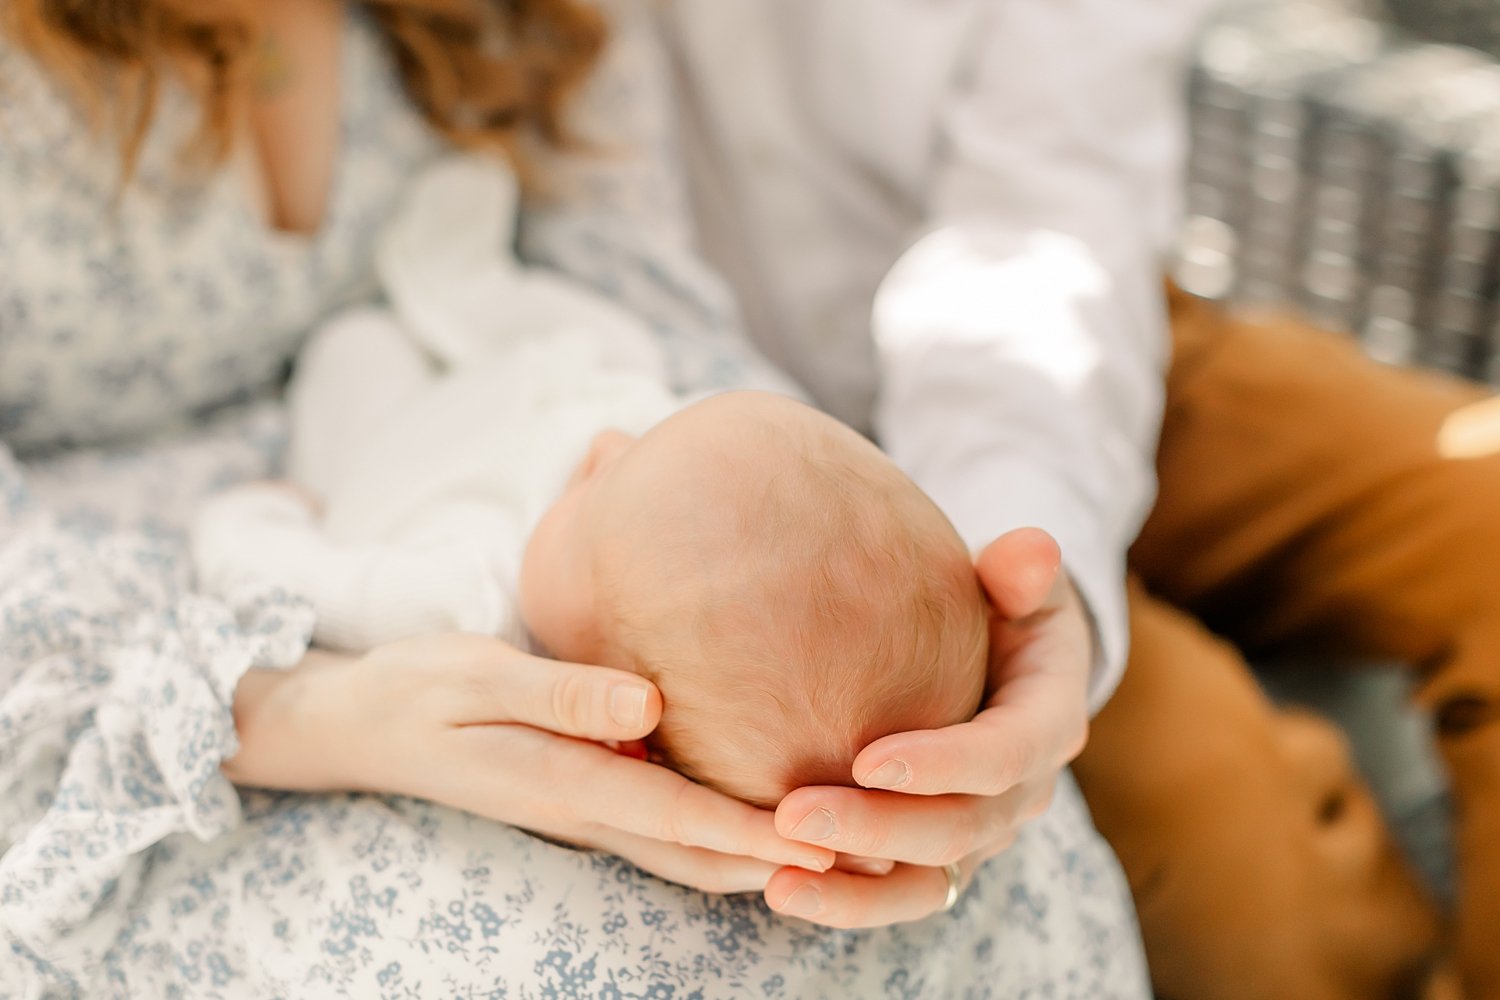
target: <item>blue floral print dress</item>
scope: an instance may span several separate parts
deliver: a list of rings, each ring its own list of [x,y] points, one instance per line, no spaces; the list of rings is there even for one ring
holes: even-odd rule
[[[349,17],[342,54],[342,147],[335,194],[322,230],[305,238],[268,230],[236,166],[200,176],[183,170],[176,151],[196,120],[183,96],[167,93],[134,181],[122,190],[108,144],[92,138],[57,90],[19,51],[0,46],[0,553],[0,998],[483,997],[508,998],[1146,998],[1140,942],[1121,875],[1067,780],[1051,812],[980,873],[954,912],[884,931],[838,932],[776,917],[755,896],[711,897],[657,880],[618,858],[561,847],[506,826],[408,799],[238,792],[218,770],[237,744],[229,705],[245,669],[293,665],[307,647],[309,609],[280,592],[246,593],[225,601],[195,592],[181,530],[200,497],[231,482],[275,474],[285,432],[276,390],[304,334],[334,309],[372,297],[371,239],[405,180],[441,147],[403,97],[378,36],[357,12]],[[672,155],[670,97],[650,24],[631,1],[610,3],[616,32],[606,61],[579,111],[584,133],[616,136],[601,154],[548,164],[553,199],[526,214],[521,251],[617,298],[648,319],[667,345],[681,389],[764,383],[769,377],[741,340],[730,297],[697,260]]]

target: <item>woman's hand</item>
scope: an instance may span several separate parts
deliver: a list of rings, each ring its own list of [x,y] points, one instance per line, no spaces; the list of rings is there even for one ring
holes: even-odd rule
[[[444,804],[578,845],[613,852],[668,880],[712,892],[760,891],[779,866],[799,866],[821,872],[834,862],[833,851],[786,840],[776,833],[773,815],[690,782],[670,770],[616,753],[592,741],[641,739],[656,726],[661,710],[660,693],[647,680],[626,672],[557,662],[525,654],[497,639],[473,635],[448,635],[397,642],[355,658],[315,652],[291,672],[252,671],[241,681],[234,704],[241,750],[224,764],[225,774],[239,784],[291,790],[356,790],[405,795]]]
[[[852,773],[864,788],[810,787],[792,791],[776,810],[776,828],[785,836],[852,855],[898,862],[889,874],[878,877],[849,873],[847,862],[822,875],[786,868],[775,875],[765,891],[768,904],[778,911],[835,927],[876,926],[919,919],[943,907],[949,882],[941,866],[956,862],[964,885],[979,865],[1011,845],[1019,828],[1048,808],[1059,772],[1081,752],[1088,736],[1087,689],[1094,654],[1092,624],[1061,566],[1057,543],[1040,530],[1023,529],[998,538],[978,556],[977,570],[991,602],[991,698],[973,721],[940,730],[896,734],[871,743],[856,759]]]

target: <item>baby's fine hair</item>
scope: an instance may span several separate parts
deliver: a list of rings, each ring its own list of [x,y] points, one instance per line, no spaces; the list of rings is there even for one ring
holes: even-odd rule
[[[851,784],[851,765],[862,747],[886,734],[951,725],[973,716],[983,694],[987,649],[987,607],[967,553],[946,518],[922,492],[869,444],[825,417],[828,428],[766,424],[748,430],[757,440],[735,451],[738,468],[720,470],[734,484],[719,491],[730,499],[711,515],[726,544],[694,548],[694,532],[682,533],[683,550],[669,555],[670,562],[702,586],[686,588],[700,596],[665,621],[632,620],[624,593],[611,598],[615,645],[629,665],[661,686],[666,707],[654,743],[666,761],[691,777],[756,804],[773,805],[787,790],[807,784]]]

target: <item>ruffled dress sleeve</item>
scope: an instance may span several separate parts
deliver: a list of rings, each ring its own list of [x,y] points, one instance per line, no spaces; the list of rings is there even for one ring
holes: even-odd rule
[[[223,600],[197,592],[183,530],[195,506],[214,489],[275,473],[286,430],[272,397],[306,331],[331,311],[372,295],[371,237],[411,173],[436,150],[436,139],[405,98],[380,38],[366,17],[351,16],[343,39],[339,190],[320,233],[301,239],[269,230],[236,161],[217,171],[184,170],[181,153],[198,120],[198,105],[182,90],[164,85],[131,182],[121,186],[115,145],[90,128],[62,85],[0,31],[0,419],[0,998],[15,996],[9,976],[19,967],[48,983],[67,983],[130,934],[142,877],[162,865],[164,846],[217,838],[240,823],[240,798],[219,767],[236,749],[232,694],[247,669],[295,664],[306,646],[312,615],[285,593],[245,593]]]
[[[155,846],[180,833],[207,841],[233,828],[240,822],[239,795],[220,771],[220,762],[238,749],[231,701],[238,681],[251,667],[286,667],[299,661],[313,621],[309,608],[279,591],[247,593],[223,600],[196,593],[176,513],[215,482],[253,472],[261,453],[244,439],[234,445],[210,435],[190,445],[138,453],[83,453],[38,469],[37,484],[9,451],[0,446],[0,927],[2,946],[44,978],[60,938],[101,934],[100,953],[133,905],[136,882],[152,864]]]

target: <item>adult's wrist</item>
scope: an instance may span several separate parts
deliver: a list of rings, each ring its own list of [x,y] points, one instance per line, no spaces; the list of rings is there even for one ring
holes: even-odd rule
[[[349,788],[353,777],[346,774],[349,749],[339,720],[343,705],[335,681],[351,663],[349,657],[312,649],[297,666],[289,670],[253,669],[246,672],[236,689],[233,710],[240,747],[236,754],[223,762],[222,771],[235,784],[251,787],[300,791],[322,791]]]

